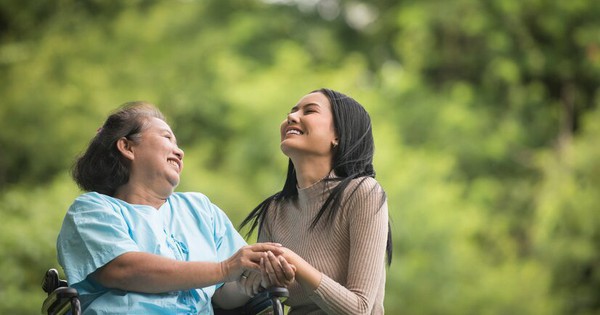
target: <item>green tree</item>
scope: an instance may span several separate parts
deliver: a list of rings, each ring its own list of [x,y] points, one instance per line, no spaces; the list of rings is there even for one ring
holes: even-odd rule
[[[10,272],[0,282],[0,313],[29,314],[38,311],[43,295],[38,283],[44,270],[56,265],[54,242],[64,213],[78,191],[67,174],[70,166],[111,110],[123,102],[142,99],[158,104],[168,117],[186,153],[186,167],[179,190],[203,191],[237,223],[261,200],[281,188],[287,160],[278,149],[278,127],[288,110],[306,92],[324,86],[348,93],[365,105],[373,118],[376,146],[375,165],[379,180],[388,193],[396,253],[388,274],[385,305],[389,314],[589,314],[598,313],[597,219],[592,211],[598,207],[596,149],[600,71],[600,5],[597,1],[501,0],[482,2],[462,0],[448,1],[254,1],[232,0],[181,1],[60,1],[53,3],[9,0],[0,3],[0,123],[0,216],[5,223],[1,230],[0,265]]]
[[[600,290],[600,256],[598,249],[600,242],[600,219],[597,213],[600,198],[597,193],[600,188],[600,150],[597,144],[600,127],[597,122],[600,117],[600,111],[596,110],[584,120],[581,136],[565,146],[558,152],[550,151],[543,155],[540,164],[544,173],[544,177],[537,200],[538,206],[535,228],[536,250],[539,261],[547,266],[553,275],[551,286],[552,297],[556,298],[561,304],[560,312],[564,314],[597,314],[600,310],[599,294]]]

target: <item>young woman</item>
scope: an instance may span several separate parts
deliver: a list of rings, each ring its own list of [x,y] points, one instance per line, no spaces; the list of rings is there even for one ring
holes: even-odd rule
[[[287,176],[283,189],[259,204],[243,222],[242,226],[251,224],[250,234],[258,225],[260,242],[268,241],[283,244],[284,259],[295,267],[295,281],[289,286],[290,296],[286,303],[290,306],[290,314],[382,314],[386,276],[385,263],[391,263],[391,232],[389,228],[387,201],[384,191],[375,179],[375,173],[372,163],[374,148],[370,118],[364,108],[351,97],[325,88],[305,95],[293,108],[281,125],[281,150],[289,159]],[[264,269],[270,271],[271,283],[288,282],[291,276],[280,275],[284,262],[270,254],[263,265]]]

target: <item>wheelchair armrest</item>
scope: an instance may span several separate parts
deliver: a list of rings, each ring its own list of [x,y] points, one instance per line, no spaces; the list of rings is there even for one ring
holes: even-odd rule
[[[283,315],[283,308],[282,303],[286,300],[289,295],[287,288],[281,287],[271,287],[261,292],[253,297],[248,301],[244,307],[246,311],[246,314],[257,314],[257,315],[270,313],[271,309],[274,315]]]
[[[68,286],[66,281],[59,278],[59,274],[57,270],[53,268],[51,269],[50,269],[46,272],[42,281],[42,288],[46,293],[50,294],[56,289],[60,287],[66,287]]]
[[[79,307],[78,293],[76,289],[69,287],[59,287],[49,294],[47,298],[44,301],[42,307],[42,314],[65,314],[68,310],[72,310],[74,315]]]
[[[77,315],[81,314],[81,308],[78,293],[76,289],[68,286],[67,281],[60,279],[57,269],[49,269],[45,274],[42,283],[42,289],[49,295],[44,301],[42,307],[42,314],[57,315],[65,314],[70,310],[72,315]]]
[[[271,310],[273,315],[283,315],[283,308],[282,303],[286,300],[289,295],[288,290],[282,287],[272,287],[261,292],[253,297],[243,306],[233,309],[227,310],[216,308],[214,310],[214,315],[252,315],[271,314]]]

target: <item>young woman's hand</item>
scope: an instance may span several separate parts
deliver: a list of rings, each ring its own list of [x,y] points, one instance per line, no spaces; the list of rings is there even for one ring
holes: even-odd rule
[[[273,252],[269,251],[266,256],[266,258],[261,259],[260,263],[262,279],[262,283],[264,287],[277,286],[287,287],[294,282],[295,279],[296,267],[288,262],[282,255],[276,256]]]
[[[266,259],[268,252],[276,253],[278,255],[282,254],[281,245],[274,243],[256,243],[258,244],[248,245],[240,248],[236,253],[226,260],[220,263],[222,272],[225,282],[237,281],[241,277],[243,272],[248,272],[254,270],[260,273],[260,262],[261,258]]]

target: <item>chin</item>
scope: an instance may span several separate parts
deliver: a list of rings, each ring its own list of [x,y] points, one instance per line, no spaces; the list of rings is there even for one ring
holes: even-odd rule
[[[295,150],[286,144],[285,144],[282,142],[280,146],[280,150],[281,150],[283,154],[289,157],[290,157],[290,154],[295,151]]]
[[[180,179],[179,178],[169,181],[172,186],[172,190],[173,190],[179,185],[180,181]]]

